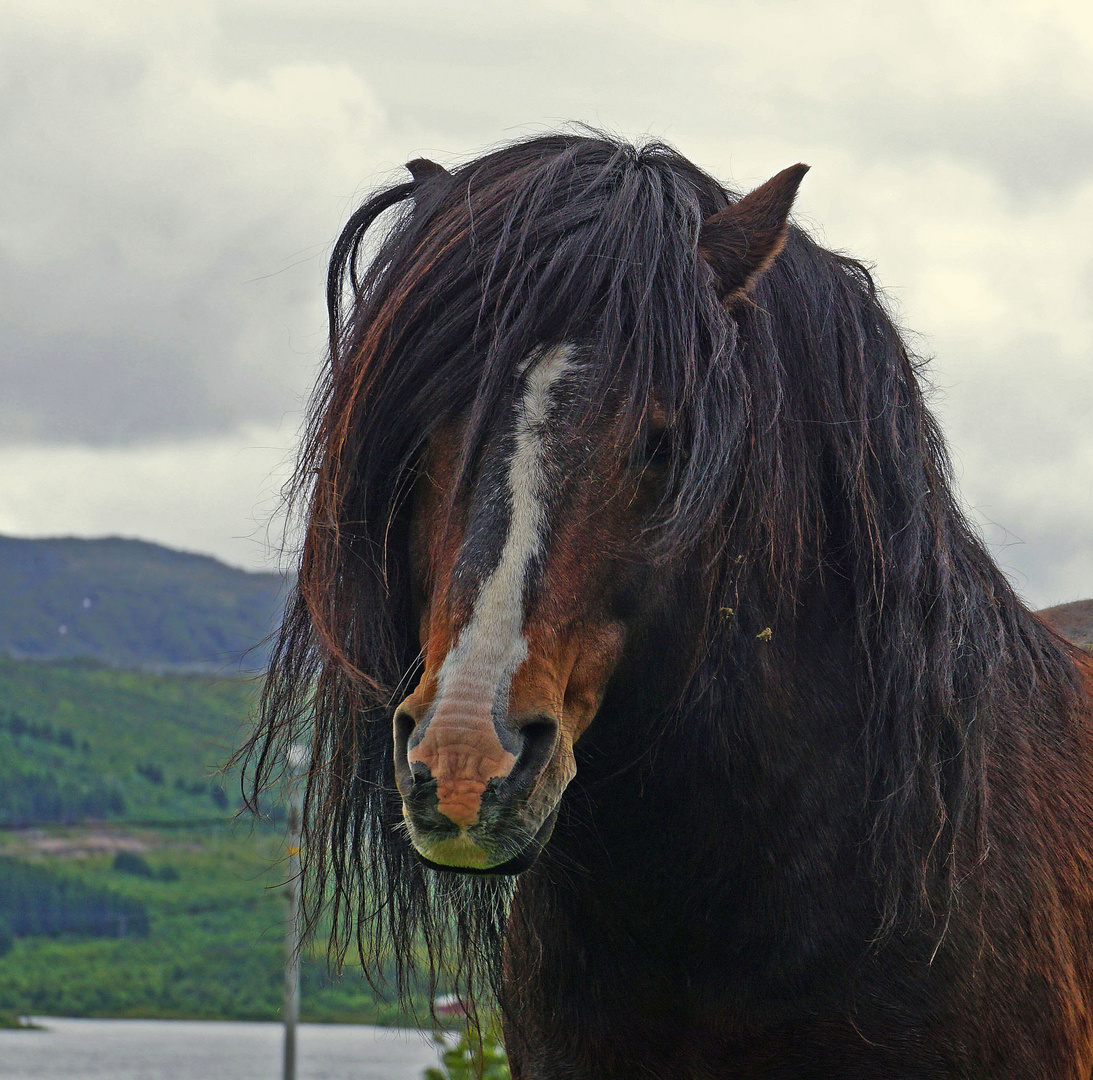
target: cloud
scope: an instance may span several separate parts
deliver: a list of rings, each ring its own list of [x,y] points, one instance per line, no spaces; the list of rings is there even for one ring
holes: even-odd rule
[[[381,137],[383,116],[366,82],[344,65],[277,64],[253,78],[219,76],[211,56],[216,39],[201,25],[188,57],[109,35],[74,41],[70,26],[61,35],[36,24],[7,40],[9,68],[0,151],[6,164],[0,184],[0,285],[6,298],[0,353],[0,431],[6,439],[72,440],[106,445],[227,430],[246,421],[268,420],[297,405],[321,348],[322,318],[319,288],[324,252]]]
[[[734,135],[791,139],[809,148],[836,145],[872,162],[885,161],[913,169],[924,160],[940,157],[987,172],[1017,198],[1057,194],[1088,178],[1093,162],[1093,140],[1089,139],[1093,89],[1087,74],[1093,57],[1093,17],[1082,3],[1033,4],[1003,0],[972,0],[958,5],[941,0],[881,7],[867,0],[803,4],[795,0],[727,4],[705,0],[684,0],[671,4],[645,2],[612,4],[613,15],[644,25],[663,40],[704,53],[698,67],[718,91],[691,98],[707,126],[715,119],[711,108],[732,114]]]
[[[0,447],[0,476],[4,477],[0,514],[0,534],[31,536],[83,535],[88,536],[118,535],[151,540],[181,549],[210,553],[230,563],[253,569],[269,569],[278,565],[283,538],[279,492],[291,472],[293,427],[246,426],[234,435],[162,442],[154,446],[54,446],[32,445]]]
[[[1093,330],[1093,8],[1064,0],[976,0],[879,6],[866,0],[571,0],[373,3],[341,0],[184,0],[168,6],[118,0],[13,0],[0,18],[0,291],[0,528],[64,528],[59,506],[71,506],[82,528],[141,528],[135,490],[146,484],[144,534],[244,556],[229,538],[240,527],[231,500],[254,505],[225,462],[255,432],[293,425],[321,358],[324,334],[321,288],[328,245],[362,194],[420,152],[456,161],[500,140],[578,119],[632,136],[663,136],[714,173],[745,188],[799,159],[814,165],[798,201],[800,217],[824,242],[872,261],[916,350],[927,356],[966,498],[1033,599],[1044,602],[1093,594],[1093,430],[1089,427]],[[39,479],[57,500],[33,512],[31,492],[9,466]],[[162,483],[191,492],[183,518],[158,498]],[[204,505],[186,470],[222,471]]]

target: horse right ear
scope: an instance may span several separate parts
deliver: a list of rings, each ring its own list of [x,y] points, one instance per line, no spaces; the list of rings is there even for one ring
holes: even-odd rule
[[[428,159],[418,158],[407,163],[406,167],[411,174],[413,181],[417,184],[442,176],[451,179],[451,173],[441,165]]]
[[[798,187],[809,166],[798,164],[784,170],[730,206],[705,220],[701,228],[698,241],[698,250],[713,272],[719,294],[724,301],[730,302],[745,294],[774,260],[784,244],[788,229],[788,218]]]

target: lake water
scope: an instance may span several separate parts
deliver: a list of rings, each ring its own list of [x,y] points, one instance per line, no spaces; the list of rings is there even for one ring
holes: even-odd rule
[[[45,1030],[0,1030],[0,1080],[281,1080],[282,1027],[276,1023],[35,1018]],[[301,1024],[297,1033],[297,1080],[420,1080],[424,1067],[437,1064],[436,1048],[420,1032],[363,1026]]]

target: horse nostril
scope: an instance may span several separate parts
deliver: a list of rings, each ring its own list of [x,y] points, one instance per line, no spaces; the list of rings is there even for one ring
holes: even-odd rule
[[[412,764],[408,761],[409,743],[416,724],[414,719],[406,712],[399,710],[394,715],[394,770],[398,784],[405,794],[417,783],[429,778],[429,769],[421,762]],[[426,772],[424,777],[420,775],[421,768]]]
[[[410,774],[411,778],[414,783],[425,783],[432,779],[432,773],[428,766],[423,762],[420,761],[410,762]]]
[[[558,739],[558,722],[544,715],[521,726],[518,732],[520,747],[516,762],[500,786],[505,798],[512,798],[530,788],[553,755]]]

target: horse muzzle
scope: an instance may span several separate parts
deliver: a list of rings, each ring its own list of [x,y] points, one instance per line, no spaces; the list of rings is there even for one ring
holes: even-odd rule
[[[468,721],[437,724],[435,716],[418,725],[407,710],[399,708],[394,721],[395,778],[403,801],[403,813],[415,850],[427,865],[440,870],[470,873],[512,874],[528,868],[535,860],[552,833],[561,794],[573,774],[572,755],[562,743],[560,724],[549,716],[540,716],[519,725],[490,726],[492,739],[481,738],[480,726]]]

